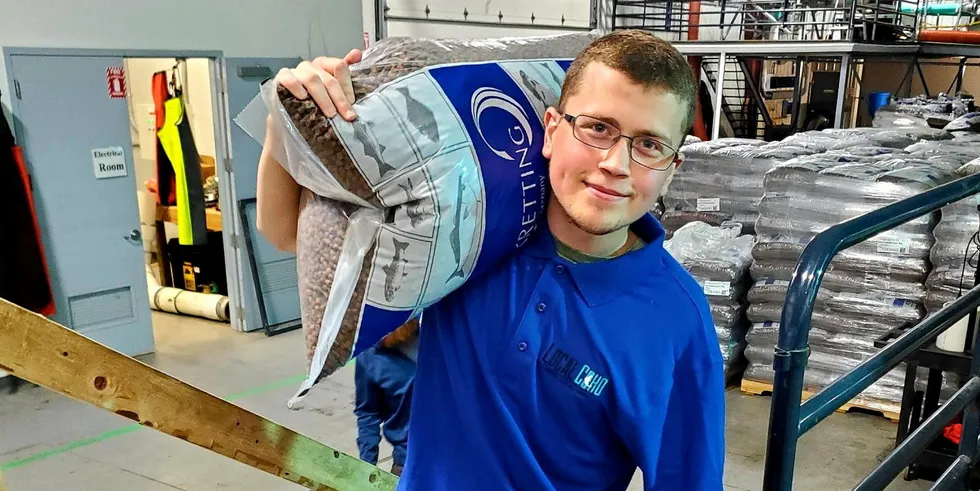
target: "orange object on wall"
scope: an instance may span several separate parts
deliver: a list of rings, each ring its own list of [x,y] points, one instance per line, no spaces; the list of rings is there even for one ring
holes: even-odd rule
[[[11,232],[0,243],[0,297],[31,311],[48,316],[56,312],[48,265],[43,247],[40,228],[36,214],[29,175],[26,168],[22,148],[16,145],[5,117],[0,110],[0,206],[4,211],[3,227],[5,232]]]
[[[920,41],[931,42],[955,43],[962,44],[980,44],[980,31],[960,31],[938,30],[921,30],[918,36]]]

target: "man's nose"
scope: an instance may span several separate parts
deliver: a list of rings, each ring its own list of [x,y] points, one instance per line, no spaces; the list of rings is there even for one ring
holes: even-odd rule
[[[630,147],[630,142],[624,138],[620,138],[611,148],[607,150],[605,156],[599,163],[599,168],[615,176],[628,176],[631,164]]]

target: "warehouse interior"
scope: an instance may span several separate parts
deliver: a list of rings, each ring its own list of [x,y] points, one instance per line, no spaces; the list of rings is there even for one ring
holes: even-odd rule
[[[395,489],[400,465],[386,435],[375,463],[360,456],[356,358],[339,363],[324,353],[336,341],[315,333],[340,322],[351,293],[330,289],[334,276],[357,275],[362,256],[338,256],[329,274],[303,268],[312,260],[323,261],[317,220],[334,220],[312,205],[301,217],[295,252],[275,247],[259,230],[257,178],[266,125],[260,89],[281,70],[319,56],[337,57],[381,43],[439,39],[444,47],[469,38],[531,38],[546,49],[559,37],[639,28],[671,42],[690,65],[698,86],[695,122],[680,152],[685,160],[651,213],[667,231],[665,247],[703,288],[725,367],[725,491],[980,489],[980,336],[975,335],[980,305],[980,116],[973,98],[980,90],[980,7],[965,0],[746,1],[670,0],[545,0],[534,5],[505,0],[468,4],[450,0],[174,1],[165,8],[112,0],[89,5],[49,0],[0,6],[0,103],[8,131],[0,131],[0,186],[18,241],[0,257],[0,472],[0,490],[196,490]],[[391,331],[421,311],[430,273],[404,251],[421,241],[414,229],[427,204],[402,167],[387,177],[382,165],[395,146],[370,122],[357,136],[367,157],[374,145],[377,177],[358,167],[367,186],[338,182],[348,203],[382,202],[390,211],[378,236],[375,270],[389,281],[372,280],[353,295],[387,317],[359,314]],[[431,262],[457,265],[449,280],[479,261],[459,252],[469,228]],[[469,199],[454,176],[449,208],[471,222],[484,204]],[[532,110],[551,82],[543,64],[530,71],[533,94],[516,85]],[[421,125],[403,146],[423,156],[431,136]],[[395,272],[424,292],[407,301],[391,283]],[[316,194],[338,200],[334,188],[318,188],[311,172],[293,178]],[[547,65],[570,54],[556,51],[534,57]],[[645,489],[639,469],[627,489]],[[339,146],[359,166],[355,145]],[[413,348],[398,348],[415,364]]]

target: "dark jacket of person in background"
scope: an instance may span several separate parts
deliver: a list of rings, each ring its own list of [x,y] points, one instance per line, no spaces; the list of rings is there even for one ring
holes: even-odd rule
[[[357,356],[355,368],[355,414],[357,418],[358,430],[357,442],[361,459],[377,466],[379,449],[382,433],[393,449],[392,472],[399,476],[404,466],[407,454],[409,415],[416,368],[415,354],[419,324],[413,322],[398,329],[376,345]]]

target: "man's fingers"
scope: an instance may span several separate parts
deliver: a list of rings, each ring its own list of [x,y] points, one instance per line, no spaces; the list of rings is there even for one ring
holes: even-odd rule
[[[361,56],[360,50],[353,50],[343,59],[320,57],[310,61],[303,61],[296,69],[281,71],[277,79],[299,99],[312,98],[328,118],[332,118],[338,114],[348,121],[353,121],[356,117],[352,107],[355,98],[349,69],[346,60],[359,60]]]
[[[294,74],[294,70],[286,68],[282,68],[275,78],[277,83],[287,89],[296,98],[301,100],[306,98],[308,94],[302,83],[300,81]]]
[[[320,69],[309,62],[303,61],[296,70],[297,78],[300,80],[310,96],[321,109],[328,118],[334,117],[337,113],[336,108],[325,86],[327,80],[331,77]]]
[[[355,48],[350,51],[344,58],[344,62],[348,64],[348,65],[360,62],[362,59],[362,51]]]
[[[314,59],[312,63],[333,76],[336,72],[338,67],[341,65],[345,64],[345,60],[337,58],[323,57],[322,56]]]
[[[354,119],[354,112],[351,106],[351,100],[353,97],[352,89],[349,89],[349,81],[346,87],[337,78],[326,75],[323,81],[330,98],[336,109],[338,114],[341,114],[344,119],[351,121]],[[348,90],[350,90],[350,95],[348,96]]]
[[[355,101],[355,96],[351,78],[351,74],[346,63],[340,65],[337,71],[334,75],[342,90],[347,102],[352,106]],[[355,116],[352,109],[351,109],[349,114],[345,112],[345,118],[350,120]]]

